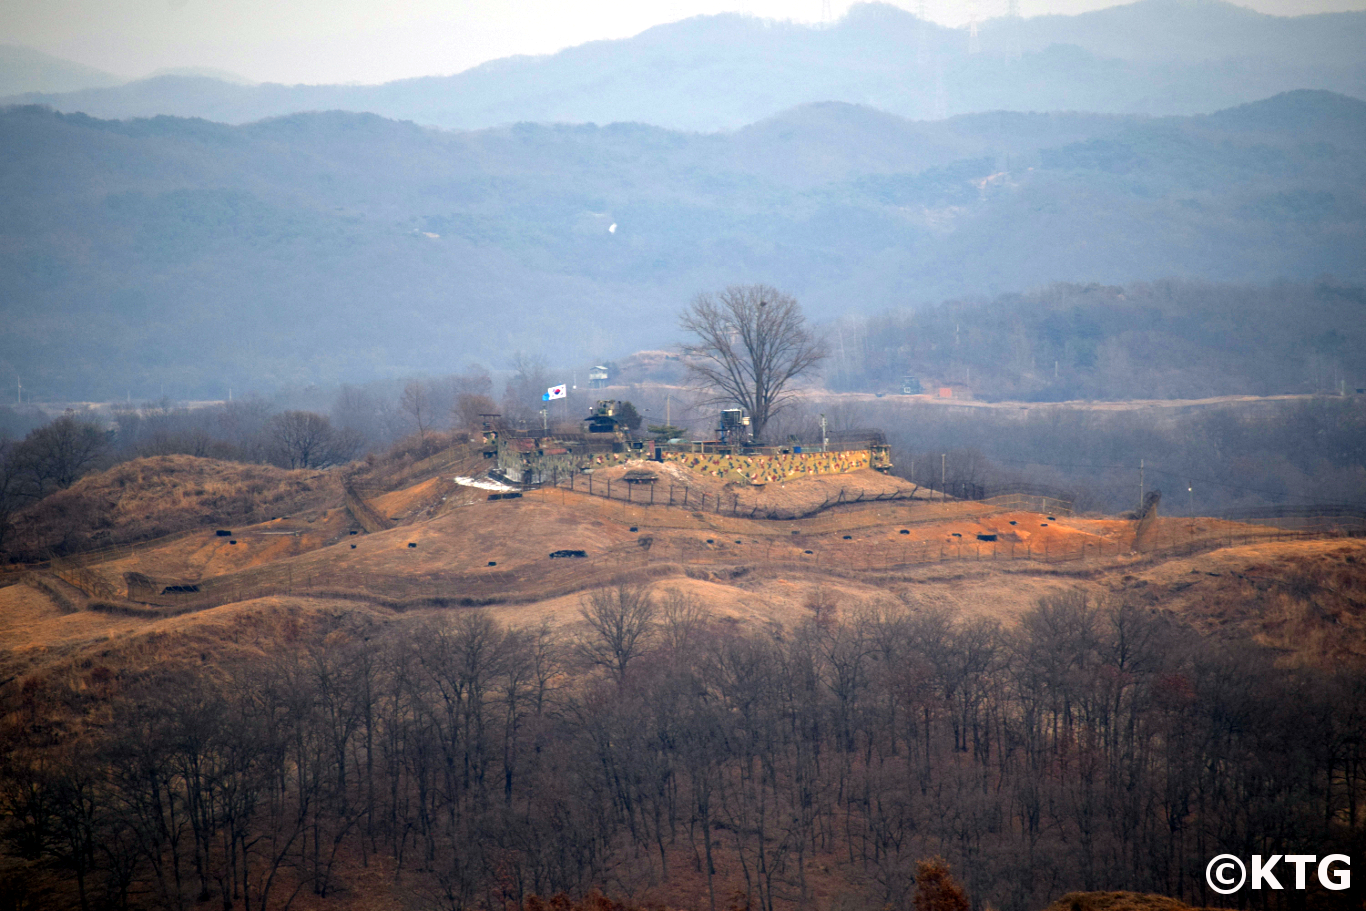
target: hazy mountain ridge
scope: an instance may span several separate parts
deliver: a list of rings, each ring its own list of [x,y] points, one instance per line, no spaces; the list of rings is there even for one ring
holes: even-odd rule
[[[798,295],[814,319],[1029,289],[1057,281],[1125,282],[1171,276],[1246,283],[1334,274],[1346,282],[1366,282],[1366,102],[1301,91],[1206,117],[1167,118],[1004,113],[916,124],[871,109],[834,104],[804,106],[730,134],[697,135],[635,124],[601,126],[525,125],[451,134],[360,113],[299,114],[240,127],[167,117],[119,122],[20,107],[0,114],[0,142],[13,153],[0,174],[0,315],[8,327],[0,347],[0,372],[18,371],[35,396],[151,396],[166,383],[178,398],[216,395],[233,388],[369,379],[537,350],[591,358],[670,342],[678,308],[698,291],[741,281],[770,281]]]
[[[126,80],[113,74],[51,55],[28,47],[10,44],[0,44],[0,97],[17,95],[23,93],[64,93],[99,87],[110,87],[122,84]]]
[[[1319,89],[1366,97],[1366,12],[1280,18],[1214,0],[1144,0],[1080,15],[991,20],[981,26],[980,53],[969,54],[966,32],[923,22],[899,8],[876,3],[858,5],[828,28],[772,22],[731,14],[695,18],[653,28],[629,39],[591,42],[547,56],[504,58],[452,75],[403,80],[376,86],[278,85],[243,86],[204,77],[162,76],[120,86],[57,94],[30,93],[3,99],[115,119],[168,114],[241,123],[303,111],[334,109],[365,111],[447,128],[474,129],[515,122],[646,122],[681,130],[735,129],[806,102],[833,101],[862,104],[917,119],[991,110],[1074,110],[1179,115],[1207,112],[1296,89]]]

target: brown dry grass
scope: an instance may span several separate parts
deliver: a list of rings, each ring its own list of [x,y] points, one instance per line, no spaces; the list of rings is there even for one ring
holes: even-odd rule
[[[1129,595],[1178,614],[1206,633],[1231,638],[1247,638],[1282,652],[1285,663],[1324,666],[1342,665],[1366,666],[1366,543],[1359,539],[1325,539],[1266,543],[1227,548],[1200,555],[1165,561],[1118,584]]]
[[[458,485],[449,473],[401,489],[384,494],[367,501],[381,516],[402,524],[409,524],[438,516],[455,508],[487,500],[489,491]]]
[[[110,635],[121,635],[142,628],[143,624],[131,620],[87,612],[75,614],[67,613],[45,592],[22,584],[0,588],[0,646],[6,652],[13,653],[56,648],[99,641]]]
[[[121,591],[124,587],[123,574],[130,571],[142,573],[164,584],[192,583],[272,565],[308,552],[354,538],[349,533],[357,528],[346,510],[338,507],[306,515],[275,519],[254,525],[235,527],[231,537],[222,537],[210,530],[109,553],[106,559],[89,567],[90,571],[104,578]]]
[[[848,498],[854,498],[861,492],[868,497],[898,493],[908,497],[916,487],[901,478],[866,469],[835,475],[822,475],[753,487],[746,481],[714,476],[691,470],[676,462],[667,461],[662,463],[645,460],[631,460],[618,465],[596,469],[592,475],[595,492],[609,480],[613,481],[615,497],[624,496],[616,486],[628,471],[649,471],[657,476],[655,498],[667,502],[669,484],[676,486],[676,501],[681,502],[683,486],[690,489],[690,506],[696,508],[699,495],[705,493],[710,502],[719,496],[729,505],[736,496],[746,509],[800,511],[815,509],[844,490]],[[648,498],[650,492],[643,486],[633,492],[634,496]],[[576,488],[586,486],[586,479],[576,478]],[[928,498],[928,491],[921,490],[921,499]]]
[[[486,603],[493,614],[508,623],[577,626],[579,605],[587,592],[623,579],[688,592],[706,603],[720,621],[740,627],[797,623],[810,615],[809,602],[834,598],[847,611],[893,602],[917,609],[938,608],[1011,622],[1043,597],[1078,588],[1095,596],[1136,598],[1183,614],[1208,632],[1250,636],[1312,662],[1366,657],[1366,622],[1362,612],[1363,548],[1359,542],[1297,541],[1224,549],[1176,558],[1132,555],[1133,521],[990,511],[980,503],[917,501],[849,506],[795,522],[771,522],[659,507],[648,508],[561,490],[536,490],[517,500],[487,501],[485,492],[459,487],[441,475],[375,499],[382,510],[412,523],[379,534],[361,535],[340,506],[233,529],[237,545],[206,531],[111,554],[88,568],[122,590],[124,572],[140,572],[163,584],[204,583],[217,599],[280,606],[329,603],[351,611],[367,603],[425,610],[441,603]],[[69,647],[138,631],[191,629],[220,616],[225,607],[170,619],[63,613],[53,599],[27,586],[1,589],[0,649],[12,652]],[[175,456],[170,460],[142,460],[141,474],[124,474],[127,496],[120,510],[147,504],[150,515],[191,515],[195,495],[187,480],[223,464]],[[1213,520],[1163,519],[1156,530],[1165,540],[1212,540],[1249,527]],[[229,466],[228,483],[246,483],[258,470],[286,491],[301,482],[317,497],[332,492],[317,477],[250,466]],[[781,485],[792,498],[821,498],[851,481],[901,483],[872,472],[865,478],[815,478]],[[1087,553],[1087,560],[1053,564],[1008,558],[1041,553]],[[590,560],[550,560],[550,551],[584,549]],[[112,475],[93,487],[104,491],[116,482]],[[997,542],[978,542],[977,534],[995,534]]]
[[[1159,895],[1120,891],[1116,892],[1075,892],[1066,894],[1048,906],[1044,911],[1198,911],[1176,899]]]
[[[288,471],[272,467],[178,455],[136,459],[81,479],[69,489],[53,494],[26,510],[17,518],[17,538],[24,549],[33,554],[58,545],[77,550],[136,542],[192,528],[255,520],[275,514],[287,514],[340,497],[339,482],[334,475],[316,471]]]

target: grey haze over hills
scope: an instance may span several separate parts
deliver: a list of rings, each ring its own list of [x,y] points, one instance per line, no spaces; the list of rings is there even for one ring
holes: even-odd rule
[[[0,97],[19,95],[23,93],[65,93],[86,89],[111,87],[123,84],[125,80],[113,74],[66,60],[26,47],[9,44],[0,44]]]
[[[913,119],[995,110],[1176,114],[1205,113],[1297,89],[1321,89],[1366,98],[1366,11],[1276,18],[1217,0],[1144,0],[1081,15],[989,20],[981,28],[979,53],[969,53],[967,33],[927,23],[896,7],[875,3],[856,6],[838,23],[825,27],[769,22],[732,14],[700,17],[653,28],[631,38],[589,43],[548,56],[503,58],[460,73],[367,86],[245,85],[194,75],[164,75],[113,87],[15,95],[8,102],[47,104],[57,110],[115,119],[169,114],[238,124],[305,111],[349,110],[447,128],[476,129],[521,121],[587,123],[638,122],[691,131],[733,130],[801,104],[833,100],[865,105]]]
[[[169,117],[114,122],[27,106],[0,112],[0,325],[0,378],[21,374],[26,391],[39,398],[221,398],[227,390],[345,382],[457,369],[471,359],[502,365],[518,350],[567,364],[675,342],[677,313],[698,291],[761,280],[793,292],[817,321],[1035,288],[1057,281],[1120,283],[1174,276],[1233,282],[1310,281],[1328,273],[1352,284],[1366,281],[1366,102],[1322,91],[1298,91],[1207,115],[1157,118],[1139,115],[986,113],[923,123],[843,102],[803,105],[732,132],[701,134],[643,125],[518,125],[452,133],[357,113],[297,114],[240,126]]]

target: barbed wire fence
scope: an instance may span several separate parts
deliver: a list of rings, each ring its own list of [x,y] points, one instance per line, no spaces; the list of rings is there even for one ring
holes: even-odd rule
[[[1072,515],[1072,502],[1061,498],[1029,491],[1003,492],[976,500],[955,498],[934,488],[921,485],[895,491],[869,492],[861,488],[841,487],[818,504],[802,507],[784,508],[762,504],[759,494],[736,491],[717,493],[686,485],[652,482],[634,482],[626,478],[596,480],[592,474],[570,473],[563,475],[556,473],[548,481],[524,486],[530,489],[562,489],[640,506],[663,506],[742,518],[775,521],[791,521],[809,518],[834,508],[859,504],[916,501],[922,503],[986,503],[999,510],[1011,509],[1057,515]]]

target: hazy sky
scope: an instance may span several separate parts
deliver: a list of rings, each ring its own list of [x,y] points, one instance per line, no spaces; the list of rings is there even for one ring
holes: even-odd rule
[[[126,77],[140,77],[162,68],[203,67],[232,71],[252,80],[292,83],[379,82],[414,76],[454,73],[484,61],[514,54],[542,54],[595,39],[627,37],[654,25],[698,15],[730,11],[776,19],[815,22],[822,20],[822,0],[510,0],[71,0],[0,0],[0,43],[22,44]],[[1366,8],[1366,0],[1245,0],[1244,4],[1265,13],[1287,15]],[[1072,13],[1113,5],[1105,0],[1020,0],[1021,14]],[[925,0],[929,19],[956,26],[968,20],[974,0]],[[976,0],[979,19],[1004,14],[1006,0]],[[827,0],[832,16],[839,17],[850,4],[849,0]],[[896,5],[917,12],[917,0],[897,0]]]

